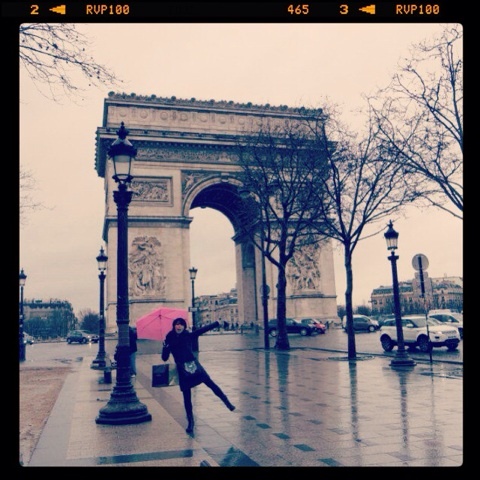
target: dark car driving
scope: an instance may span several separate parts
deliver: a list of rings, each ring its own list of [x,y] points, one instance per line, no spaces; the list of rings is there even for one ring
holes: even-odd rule
[[[85,344],[91,342],[96,343],[97,340],[98,342],[98,336],[89,333],[81,330],[75,330],[69,332],[66,338],[66,340],[68,344],[76,343]],[[96,336],[96,341],[95,339]]]
[[[295,333],[299,334],[303,336],[309,336],[317,334],[315,326],[302,324],[301,322],[292,318],[286,318],[286,325],[287,333]],[[276,337],[278,333],[278,325],[276,319],[269,320],[269,327],[268,331],[270,336]]]

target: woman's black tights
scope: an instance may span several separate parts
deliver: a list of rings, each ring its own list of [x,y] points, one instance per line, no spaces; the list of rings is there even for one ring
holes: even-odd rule
[[[217,396],[226,404],[228,408],[232,410],[231,405],[226,396],[219,386],[210,378],[203,383],[210,388],[216,396]],[[193,408],[191,396],[191,388],[183,390],[184,404],[187,418],[193,418]]]
[[[184,400],[184,405],[187,417],[187,419],[193,418],[193,409],[191,397],[191,389],[189,388],[182,391]]]

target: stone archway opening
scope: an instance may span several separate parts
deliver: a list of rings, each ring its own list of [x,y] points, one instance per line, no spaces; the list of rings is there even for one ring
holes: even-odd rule
[[[233,179],[224,177],[211,180],[204,187],[200,185],[194,194],[194,198],[185,200],[187,205],[191,200],[188,216],[193,219],[190,228],[190,232],[196,222],[195,211],[215,211],[217,220],[220,216],[231,226],[229,238],[231,242],[233,261],[228,268],[233,269],[232,276],[233,280],[231,287],[236,289],[237,300],[235,321],[241,324],[261,321],[256,297],[257,285],[260,274],[257,270],[259,263],[256,259],[260,254],[247,239],[242,236],[242,222],[245,217],[244,204],[238,191],[238,186]],[[228,293],[230,289],[228,284],[223,284],[216,293]],[[215,227],[211,225],[208,233],[210,237],[219,233]],[[211,317],[210,320],[217,320],[221,317],[225,319],[220,310],[215,318]],[[196,240],[190,235],[191,250],[193,247],[192,242]],[[218,256],[212,255],[213,262],[218,261]],[[225,265],[219,265],[220,270],[228,267]]]
[[[195,296],[199,297],[211,295],[228,294],[236,287],[236,271],[234,233],[231,223],[223,213],[209,207],[191,209],[189,216],[193,219],[190,225],[190,252],[191,266],[198,269],[195,284]]]

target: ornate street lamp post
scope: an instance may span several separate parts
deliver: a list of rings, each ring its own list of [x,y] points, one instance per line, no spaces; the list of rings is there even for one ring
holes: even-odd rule
[[[20,295],[20,301],[19,324],[19,361],[25,361],[26,357],[26,348],[24,340],[24,333],[23,329],[24,319],[24,288],[26,281],[27,276],[22,268],[19,275]]]
[[[266,276],[266,263],[264,251],[265,248],[264,243],[264,236],[265,238],[264,230],[262,224],[261,229],[262,248],[261,257],[262,279],[261,290],[262,288],[262,300],[264,331],[264,347],[267,351],[270,347],[269,340],[269,332],[268,325],[269,321],[268,312],[268,303],[270,288],[267,283]]]
[[[391,261],[393,284],[393,288],[394,306],[396,326],[397,336],[397,350],[394,358],[390,364],[393,367],[414,367],[416,364],[408,355],[405,349],[403,332],[401,315],[399,290],[397,268],[397,261],[399,257],[395,255],[396,248],[397,250],[399,233],[394,230],[392,221],[390,221],[388,225],[388,229],[384,236],[387,243],[387,249],[391,251],[391,255],[387,258]]]
[[[105,272],[107,265],[108,258],[105,254],[103,247],[100,248],[100,254],[96,258],[98,265],[100,285],[100,292],[99,299],[100,297],[99,314],[99,349],[96,357],[92,363],[91,368],[100,369],[104,369],[106,366],[105,337],[105,328],[104,305],[104,284],[106,276]]]
[[[129,313],[128,284],[128,208],[133,194],[127,188],[132,179],[131,172],[131,162],[138,152],[126,137],[129,133],[122,122],[120,128],[117,132],[118,137],[111,146],[108,152],[108,156],[113,159],[115,173],[112,178],[118,183],[118,190],[113,192],[114,200],[117,206],[117,231],[118,235],[117,256],[117,294],[116,319],[118,334],[118,341],[116,349],[116,382],[107,405],[100,409],[96,424],[109,424],[113,425],[134,424],[151,421],[152,417],[144,404],[139,401],[131,382],[130,369]]]
[[[192,317],[192,330],[196,330],[197,327],[196,322],[195,299],[195,295],[194,284],[198,269],[194,267],[193,267],[189,269],[192,289],[192,303],[191,307]],[[192,349],[194,352],[198,352],[199,350],[198,338],[196,338],[192,344]]]

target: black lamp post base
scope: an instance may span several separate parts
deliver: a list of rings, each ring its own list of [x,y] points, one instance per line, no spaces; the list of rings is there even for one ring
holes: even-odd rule
[[[397,352],[394,359],[390,362],[390,366],[393,367],[412,367],[416,366],[416,362],[410,358],[406,352]]]
[[[93,360],[90,368],[100,370],[105,368],[106,366],[106,359],[104,358],[98,358],[98,357]]]
[[[102,354],[102,352],[98,353],[96,357],[92,362],[90,368],[98,370],[102,370],[106,368],[108,363],[109,366],[111,363],[110,357],[109,357],[108,353],[104,351]]]
[[[112,392],[110,400],[105,407],[101,408],[99,412],[99,415],[95,420],[97,424],[116,425],[123,425],[143,423],[152,420],[152,416],[148,411],[146,406],[139,401],[133,389],[131,393],[119,393]]]

